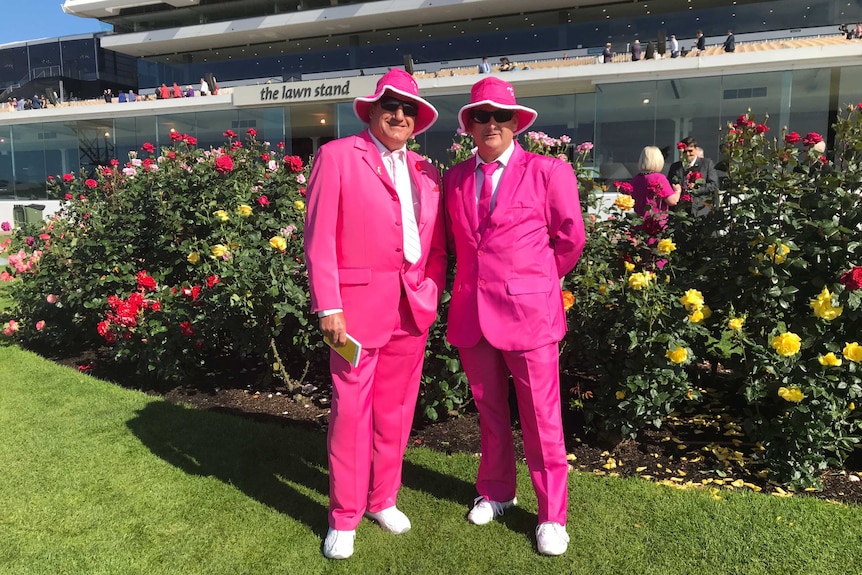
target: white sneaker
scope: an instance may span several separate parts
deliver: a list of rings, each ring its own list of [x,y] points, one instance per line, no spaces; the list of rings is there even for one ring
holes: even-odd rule
[[[546,522],[539,525],[536,530],[536,536],[538,552],[543,555],[556,556],[561,555],[566,552],[570,538],[565,529],[561,524],[554,522]]]
[[[366,511],[365,516],[377,522],[383,530],[396,534],[402,534],[408,532],[411,528],[411,524],[408,517],[394,506],[393,506],[374,513]]]
[[[488,500],[483,495],[474,500],[474,505],[467,517],[468,521],[476,525],[483,525],[489,523],[496,517],[503,515],[505,509],[507,509],[517,504],[517,498],[504,502],[500,502]]]
[[[342,531],[329,528],[323,546],[323,552],[324,556],[330,559],[346,559],[352,556],[354,551],[355,530]]]

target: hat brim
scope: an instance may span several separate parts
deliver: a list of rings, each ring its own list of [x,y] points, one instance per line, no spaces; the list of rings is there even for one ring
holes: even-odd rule
[[[386,84],[382,88],[379,92],[371,96],[365,97],[357,97],[354,101],[353,105],[355,116],[365,124],[370,124],[370,110],[375,103],[381,99],[386,92],[394,93],[406,99],[416,103],[418,106],[418,113],[414,123],[414,127],[413,136],[419,135],[429,129],[436,121],[438,117],[438,112],[429,102],[417,96]]]
[[[538,114],[536,110],[522,105],[509,105],[503,104],[490,100],[481,100],[483,101],[473,102],[462,107],[458,114],[460,129],[464,132],[468,132],[468,113],[471,109],[485,105],[490,105],[496,108],[518,111],[518,125],[512,135],[518,135],[525,131],[536,121]]]

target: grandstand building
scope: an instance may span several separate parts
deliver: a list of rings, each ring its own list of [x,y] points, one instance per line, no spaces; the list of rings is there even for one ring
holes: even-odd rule
[[[145,144],[167,145],[172,130],[196,136],[200,146],[221,145],[226,128],[239,132],[254,126],[260,139],[286,143],[289,152],[308,157],[323,143],[361,129],[351,109],[354,97],[372,93],[379,74],[394,66],[412,67],[422,92],[440,111],[439,121],[418,140],[426,154],[443,161],[457,129],[457,110],[468,101],[470,86],[481,77],[476,66],[484,55],[495,65],[504,56],[519,66],[516,72],[494,72],[514,84],[520,101],[540,112],[533,129],[595,143],[590,163],[602,179],[623,180],[634,175],[640,148],[651,143],[669,151],[669,162],[676,159],[675,143],[686,135],[695,135],[709,157],[719,159],[720,128],[749,109],[760,117],[768,114],[772,134],[779,135],[782,128],[826,134],[842,105],[862,101],[862,39],[849,39],[838,27],[862,22],[862,0],[696,0],[612,1],[602,0],[378,0],[64,0],[63,10],[78,17],[95,18],[113,27],[113,32],[0,45],[0,99],[46,92],[60,101],[44,109],[0,112],[0,221],[13,219],[13,207],[36,203],[54,211],[59,203],[46,195],[46,176],[94,168]],[[174,83],[197,92],[193,98],[160,100],[140,98]],[[657,58],[631,62],[628,49],[635,39],[646,49],[651,41]],[[671,59],[664,40],[674,33],[683,53]],[[729,29],[735,32],[736,52],[726,54],[721,48]],[[613,63],[598,62],[606,41],[614,47]],[[697,29],[706,36],[706,50],[693,50]],[[202,78],[209,89],[219,86],[218,95],[199,96]],[[120,102],[116,95],[136,92],[136,102]],[[110,104],[101,99],[106,88],[116,96]]]

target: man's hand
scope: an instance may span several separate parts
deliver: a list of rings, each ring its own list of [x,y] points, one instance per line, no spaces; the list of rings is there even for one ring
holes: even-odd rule
[[[322,334],[332,342],[335,347],[340,347],[346,345],[346,326],[343,312],[340,312],[320,318],[320,327]]]

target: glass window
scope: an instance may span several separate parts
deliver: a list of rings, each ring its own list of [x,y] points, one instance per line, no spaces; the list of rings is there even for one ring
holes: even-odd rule
[[[60,45],[59,41],[45,43],[28,45],[30,66],[34,78],[54,76],[59,76],[61,63],[60,54]]]
[[[14,173],[14,150],[11,127],[7,126],[0,126],[0,199],[15,199]]]
[[[97,41],[93,38],[61,41],[63,75],[67,77],[88,81],[97,80],[97,67],[95,45]]]

